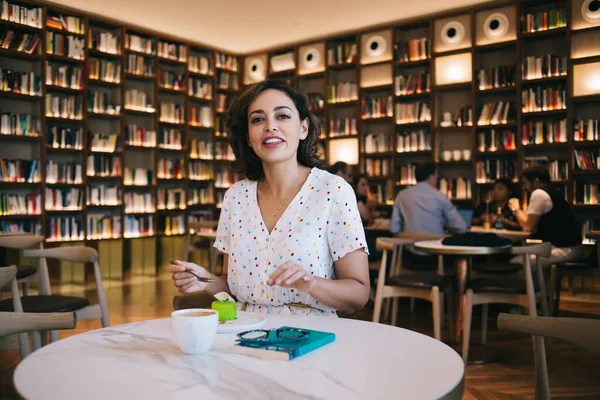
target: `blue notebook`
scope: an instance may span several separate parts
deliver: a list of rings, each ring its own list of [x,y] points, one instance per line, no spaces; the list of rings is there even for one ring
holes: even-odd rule
[[[334,333],[311,330],[301,328],[309,333],[307,338],[299,341],[281,344],[261,345],[247,345],[238,343],[229,349],[225,350],[229,352],[271,359],[289,361],[308,353],[325,345],[334,341],[336,337]],[[281,328],[291,328],[285,326]]]

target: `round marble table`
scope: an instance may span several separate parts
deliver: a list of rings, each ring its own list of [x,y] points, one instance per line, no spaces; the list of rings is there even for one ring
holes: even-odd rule
[[[340,318],[318,317],[269,317],[265,327],[272,328],[286,325],[336,333],[336,341],[313,352],[291,361],[275,361],[219,351],[232,345],[236,335],[218,335],[210,352],[195,356],[185,355],[175,344],[169,319],[152,320],[105,328],[70,337],[44,347],[23,360],[17,368],[13,379],[19,394],[30,400],[43,399],[242,399],[384,399],[394,398],[419,399],[460,399],[463,391],[464,365],[459,355],[447,345],[422,334],[386,325]]]
[[[474,226],[469,229],[470,232],[481,233],[493,233],[501,237],[509,239],[515,242],[520,242],[530,238],[532,233],[528,231],[519,231],[503,229],[498,229],[492,228],[488,229],[478,226]]]

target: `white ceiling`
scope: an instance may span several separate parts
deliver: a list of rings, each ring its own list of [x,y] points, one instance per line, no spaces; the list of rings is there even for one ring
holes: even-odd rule
[[[52,2],[172,35],[191,41],[240,54],[245,54],[275,47],[385,23],[402,20],[490,1],[485,0],[299,0],[286,2],[273,0],[146,0],[53,0]]]

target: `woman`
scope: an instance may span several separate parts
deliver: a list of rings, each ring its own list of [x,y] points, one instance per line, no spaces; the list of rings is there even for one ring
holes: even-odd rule
[[[316,155],[316,143],[320,133],[319,121],[310,113],[305,97],[286,84],[278,81],[267,80],[248,87],[231,106],[227,120],[229,138],[236,158],[232,168],[244,173],[248,179],[235,184],[225,194],[214,246],[224,254],[227,275],[222,278],[212,275],[196,264],[178,261],[170,266],[176,286],[180,292],[189,293],[201,291],[211,294],[225,291],[237,298],[239,310],[254,312],[303,315],[335,315],[336,309],[361,309],[366,303],[370,291],[366,241],[352,188],[341,178],[320,169],[320,162]],[[190,272],[215,279],[214,283],[201,283]]]
[[[375,200],[369,197],[369,187],[367,175],[361,174],[355,177],[353,181],[357,202],[357,206],[364,226],[368,226],[372,222],[373,216],[374,211],[377,204]]]
[[[492,200],[488,206],[485,202],[481,203],[473,210],[472,225],[482,225],[487,219],[493,228],[497,218],[497,211],[500,207],[503,218],[503,222],[505,229],[517,230],[521,229],[519,224],[511,210],[508,206],[508,199],[513,195],[513,182],[508,178],[498,178],[495,182],[492,192],[491,191]]]

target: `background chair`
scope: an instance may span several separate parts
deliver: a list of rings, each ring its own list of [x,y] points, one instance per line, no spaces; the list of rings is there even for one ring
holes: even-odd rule
[[[190,255],[192,251],[199,249],[199,244],[206,240],[209,242],[209,272],[216,275],[216,266],[218,254],[217,249],[213,246],[215,239],[215,234],[214,230],[218,225],[218,221],[198,221],[196,222],[189,222],[185,248],[185,261],[190,261]],[[197,243],[192,243],[193,237],[200,239]],[[210,232],[206,230],[210,228]]]
[[[36,281],[39,277],[39,294],[49,294],[50,285],[47,270],[40,268],[37,271],[35,267],[29,265],[17,266],[17,272],[16,276],[17,282],[22,285],[23,295],[27,295],[29,284]],[[40,249],[43,249],[43,244],[45,237],[40,235],[20,234],[4,234],[0,236],[0,247],[22,250],[35,246],[39,246]]]

